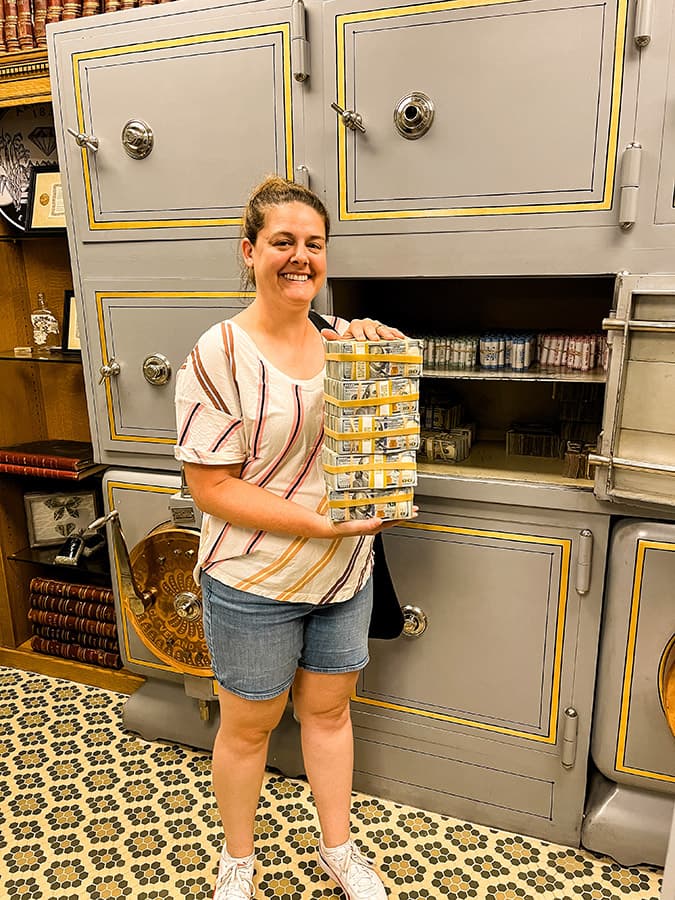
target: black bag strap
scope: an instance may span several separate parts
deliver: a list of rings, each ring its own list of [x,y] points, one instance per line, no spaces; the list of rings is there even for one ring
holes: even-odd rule
[[[326,319],[313,309],[310,309],[308,314],[309,318],[316,328],[320,331],[323,329],[329,329],[333,331],[337,331]]]

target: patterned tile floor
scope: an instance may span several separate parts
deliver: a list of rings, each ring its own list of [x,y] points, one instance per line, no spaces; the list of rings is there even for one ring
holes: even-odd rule
[[[0,668],[0,897],[4,900],[205,900],[210,897],[221,839],[219,821],[211,791],[209,754],[177,745],[147,742],[120,730],[123,695],[38,675]],[[626,869],[605,858],[354,793],[353,806],[356,837],[381,868],[392,900],[537,900],[659,900],[660,872],[646,867]],[[257,821],[258,889],[255,898],[285,900],[339,900],[341,894],[315,864],[317,825],[307,784],[270,773],[266,779]]]

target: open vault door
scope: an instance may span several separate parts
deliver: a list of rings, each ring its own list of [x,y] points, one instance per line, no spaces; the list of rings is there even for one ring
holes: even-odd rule
[[[602,434],[598,453],[588,458],[597,465],[594,490],[598,499],[662,506],[675,507],[675,275],[625,276],[618,277],[615,313],[603,323],[608,332],[611,350]]]

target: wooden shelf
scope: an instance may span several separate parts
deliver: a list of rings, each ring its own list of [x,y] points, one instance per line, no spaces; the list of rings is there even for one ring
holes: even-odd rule
[[[23,51],[16,53],[0,53],[0,107],[4,107],[51,102],[51,91],[48,66],[47,50],[37,50]]]
[[[144,683],[145,679],[126,670],[113,670],[38,653],[32,650],[28,641],[16,649],[0,648],[0,665],[37,673],[89,685],[124,694],[132,694]]]
[[[601,369],[582,371],[557,367],[547,367],[536,364],[525,371],[514,371],[507,369],[498,369],[494,370],[482,368],[466,369],[439,369],[423,368],[422,378],[477,380],[547,382],[600,383],[605,383],[607,379],[607,372]]]
[[[82,357],[79,351],[65,352],[58,350],[49,352],[41,351],[36,351],[27,356],[17,355],[12,348],[7,350],[0,350],[0,360],[27,363],[51,363],[82,364]]]

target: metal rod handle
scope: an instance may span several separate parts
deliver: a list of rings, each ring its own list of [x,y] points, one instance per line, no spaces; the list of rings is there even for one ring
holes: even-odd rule
[[[588,453],[588,462],[597,465],[604,465],[622,469],[652,472],[658,474],[675,474],[675,465],[649,463],[637,460],[633,460],[592,453]]]
[[[346,110],[340,107],[336,102],[331,103],[331,107],[341,118],[345,126],[351,130],[359,130],[362,134],[366,132],[362,117],[358,112],[351,110]]]
[[[77,132],[71,128],[67,128],[67,131],[74,137],[76,142],[79,147],[88,149],[96,152],[99,148],[99,141],[95,136]]]
[[[660,332],[671,333],[675,332],[675,322],[662,321],[636,320],[623,320],[612,317],[603,319],[602,324],[602,329],[608,331],[619,330],[623,331],[627,329],[632,331],[649,332]]]

